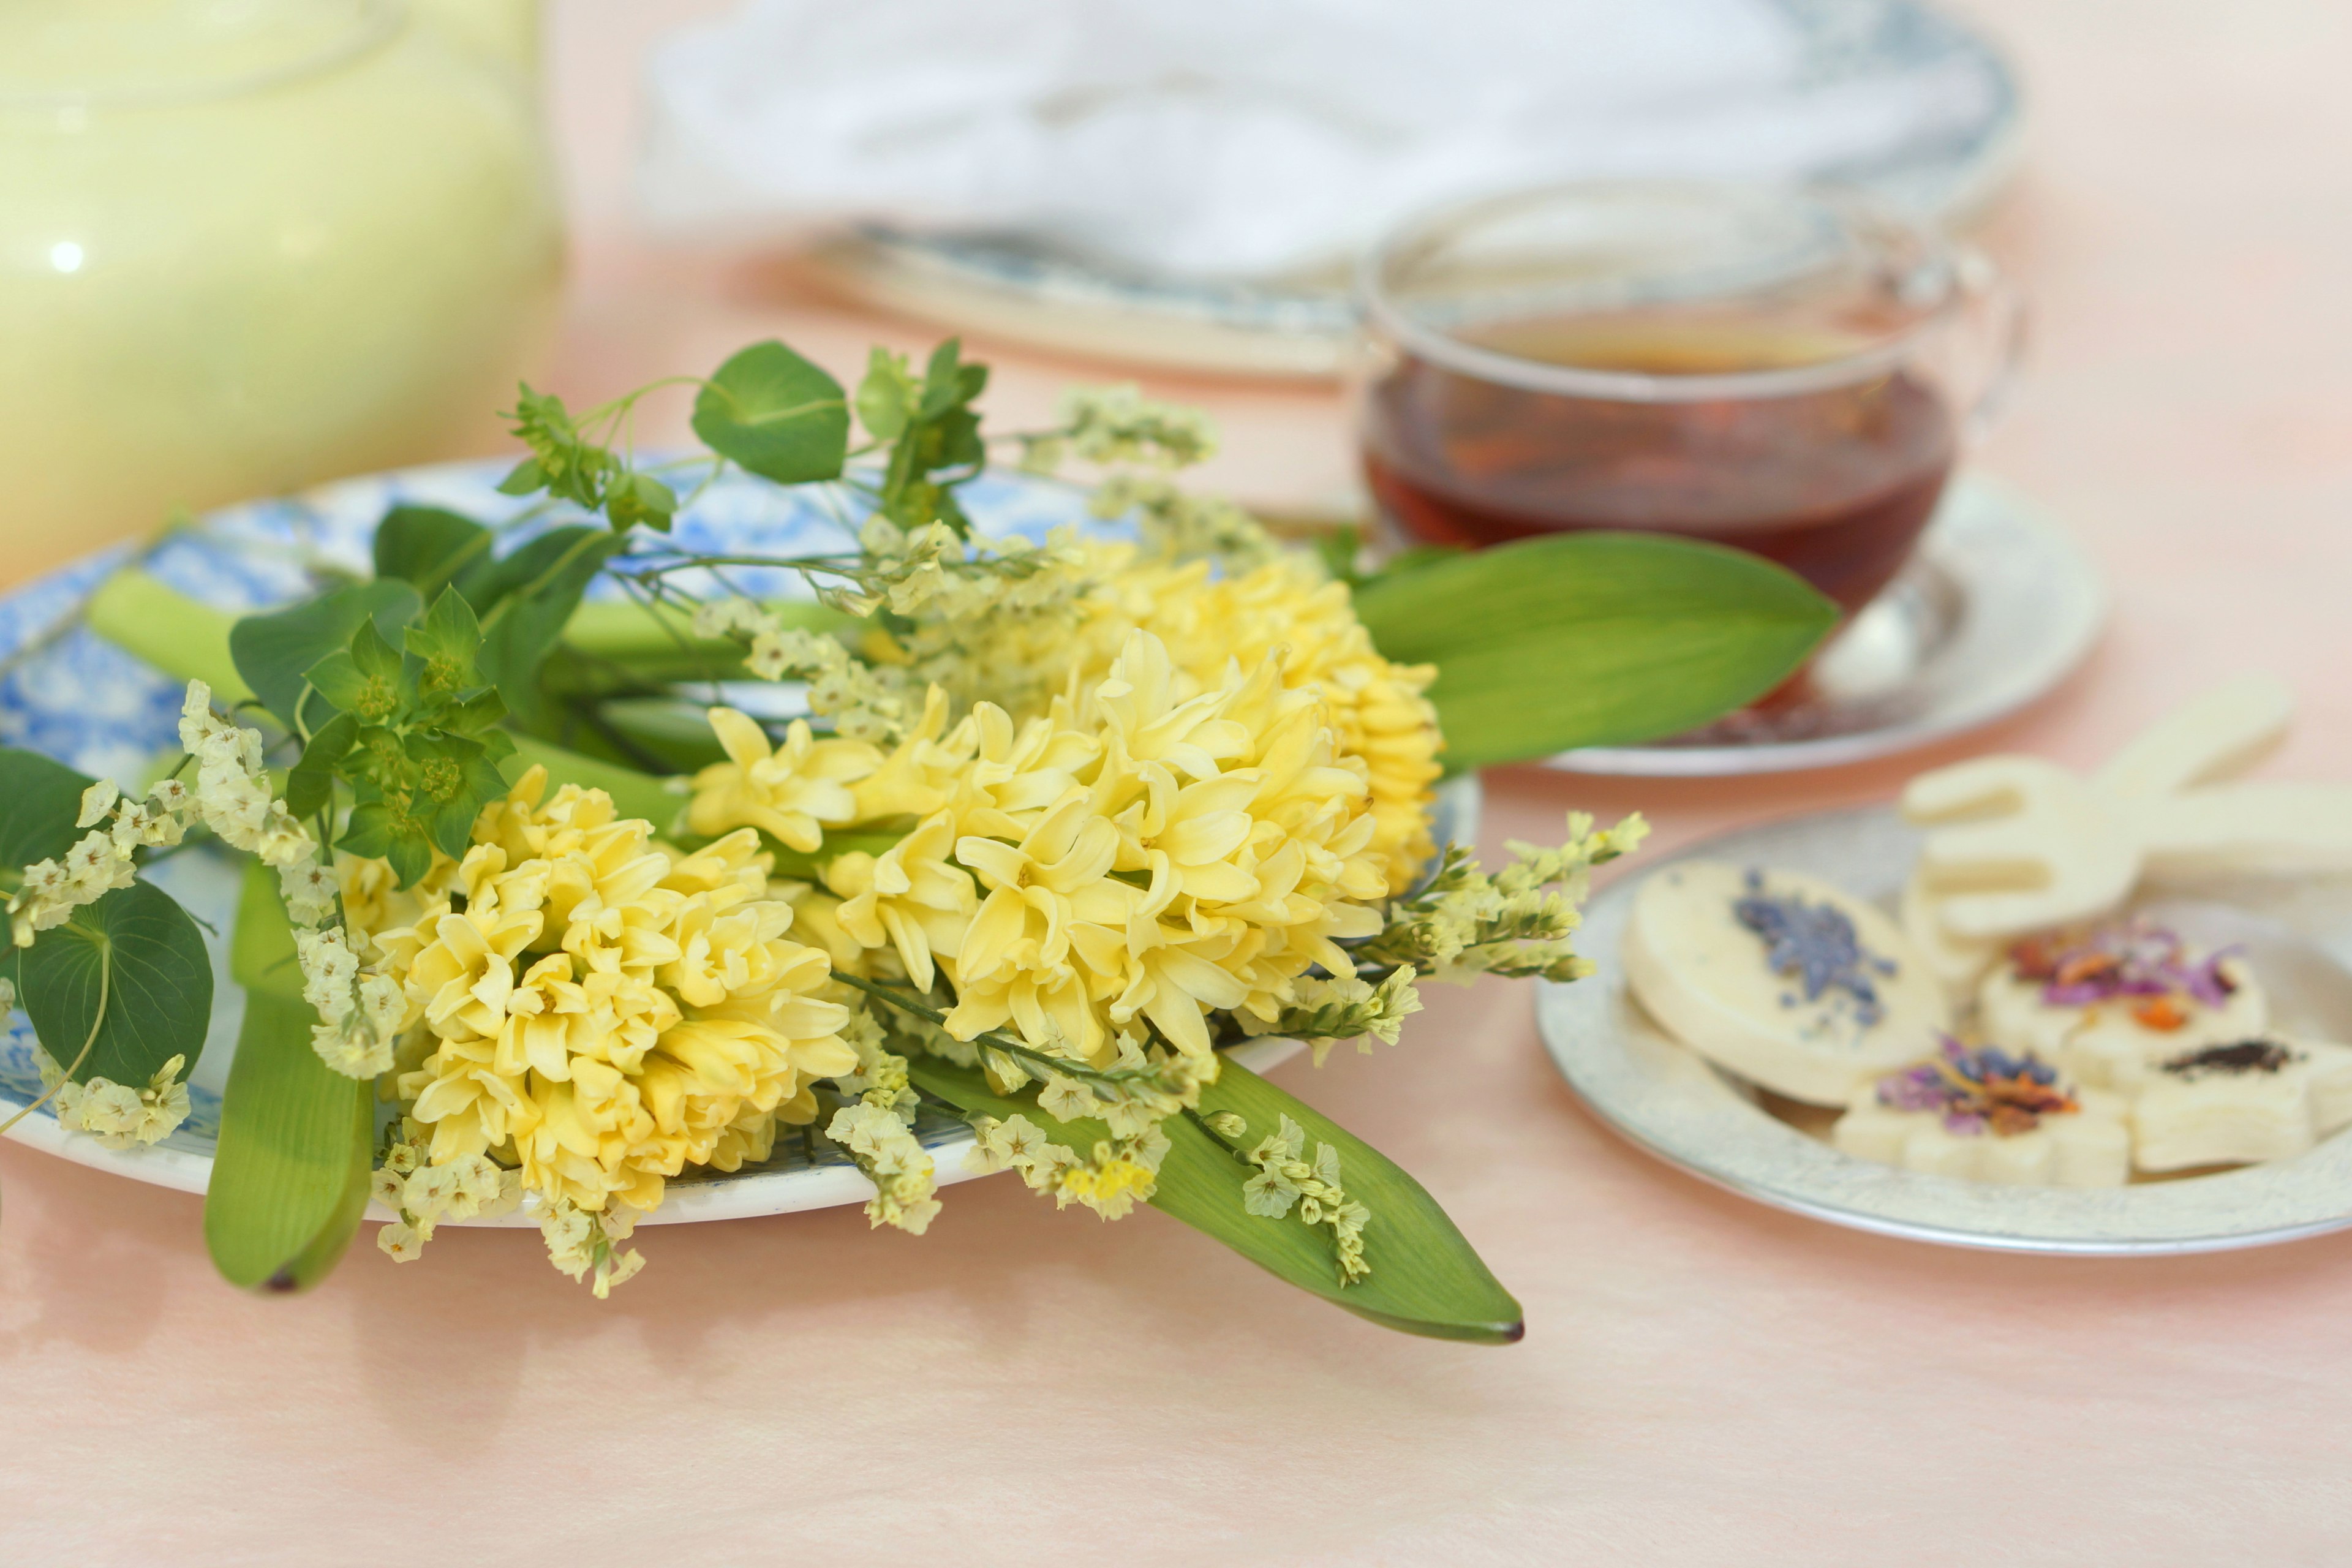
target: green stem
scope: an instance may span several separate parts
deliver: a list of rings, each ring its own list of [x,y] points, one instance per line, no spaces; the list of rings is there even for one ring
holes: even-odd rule
[[[606,535],[590,531],[577,541],[541,574],[519,591],[501,599],[480,622],[480,630],[486,636],[513,605],[529,600],[571,565],[584,551],[603,544]]]

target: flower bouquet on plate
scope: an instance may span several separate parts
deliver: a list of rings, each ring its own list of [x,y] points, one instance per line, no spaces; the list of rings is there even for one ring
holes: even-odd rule
[[[186,683],[177,747],[136,777],[90,779],[33,750],[0,751],[0,860],[13,935],[5,973],[44,1051],[48,1108],[64,1128],[124,1146],[163,1139],[187,1111],[186,1073],[205,1046],[215,972],[196,920],[142,870],[195,847],[244,863],[226,968],[245,993],[205,1207],[212,1255],[236,1285],[299,1289],[332,1268],[375,1199],[384,1252],[415,1258],[439,1226],[528,1212],[558,1268],[604,1295],[641,1266],[631,1231],[679,1178],[757,1169],[786,1141],[838,1150],[870,1178],[872,1222],[920,1235],[941,1211],[919,1118],[967,1122],[969,1161],[1108,1220],[1154,1205],[1340,1306],[1408,1331],[1493,1342],[1518,1337],[1521,1311],[1425,1191],[1388,1160],[1227,1054],[1251,1040],[1394,1042],[1425,981],[1585,973],[1570,944],[1590,868],[1633,847],[1642,827],[1571,818],[1559,846],[1517,846],[1496,871],[1432,835],[1434,794],[1447,773],[1684,730],[1757,697],[1791,671],[1832,623],[1832,609],[1787,573],[1733,552],[1651,536],[1561,536],[1473,554],[1414,552],[1365,572],[1352,535],[1287,549],[1235,508],[1181,490],[1171,475],[1211,450],[1202,421],[1122,389],[1072,395],[1056,427],[989,439],[972,405],[987,377],[949,342],[921,367],[877,349],[855,393],[779,342],[751,346],[692,387],[698,455],[640,458],[628,435],[643,391],[586,414],[522,388],[508,517],[395,505],[373,531],[372,576],[319,564],[300,602],[236,618],[126,563],[80,608],[84,625]],[[707,489],[752,477],[824,510],[835,526],[822,550],[714,551],[688,525]],[[964,504],[992,462],[1088,486],[1097,526],[984,538]]]

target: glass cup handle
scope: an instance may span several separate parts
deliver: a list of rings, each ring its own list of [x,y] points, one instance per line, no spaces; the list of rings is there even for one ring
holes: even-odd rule
[[[1962,427],[1964,439],[1971,445],[1982,439],[1998,418],[2012,391],[2028,341],[2030,316],[2022,294],[1984,253],[1973,247],[1960,247],[1954,255],[1955,279],[1960,300],[1964,330],[1984,368],[1973,396],[1968,399]]]

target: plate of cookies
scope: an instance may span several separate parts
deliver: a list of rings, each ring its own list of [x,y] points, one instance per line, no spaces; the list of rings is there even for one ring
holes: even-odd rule
[[[1758,1201],[1859,1228],[1957,1246],[2094,1255],[2189,1252],[2261,1245],[2352,1226],[2352,788],[2241,780],[2286,731],[2292,700],[2278,682],[2252,679],[2199,698],[2087,775],[2032,757],[1982,757],[1915,779],[1899,805],[1820,814],[1727,833],[1620,879],[1592,900],[1582,943],[1602,977],[1541,990],[1538,1016],[1548,1047],[1579,1099],[1613,1129],[1666,1162]]]

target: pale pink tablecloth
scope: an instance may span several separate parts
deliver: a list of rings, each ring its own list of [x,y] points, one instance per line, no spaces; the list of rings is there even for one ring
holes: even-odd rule
[[[1048,1207],[1003,1179],[960,1188],[929,1238],[871,1235],[855,1210],[646,1233],[647,1272],[604,1305],[551,1273],[529,1234],[445,1232],[420,1266],[397,1268],[364,1243],[315,1295],[261,1301],[222,1286],[205,1260],[196,1200],[0,1148],[1,1563],[21,1564],[992,1563],[2320,1563],[2351,1559],[2352,1236],[2233,1256],[2125,1263],[1986,1257],[1874,1238],[1761,1210],[1654,1165],[1579,1112],[1539,1051],[1524,988],[1438,994],[1400,1048],[1279,1076],[1422,1176],[1527,1305],[1527,1342],[1494,1351],[1399,1338],[1330,1311],[1156,1214],[1109,1226]],[[2352,12],[2340,5],[2002,0],[1983,9],[2021,56],[2035,98],[2030,172],[1993,237],[2039,300],[2032,374],[1981,464],[2077,526],[2116,582],[2116,627],[2080,679],[1987,742],[2087,760],[2200,681],[2250,667],[2293,677],[2305,717],[2279,772],[2352,777]],[[579,298],[555,384],[583,397],[708,363],[756,332],[782,331],[846,369],[872,330],[911,343],[919,329],[856,320],[727,259],[641,255],[617,237],[630,57],[655,21],[624,0],[572,0],[557,10],[558,108],[579,164]],[[1521,773],[1492,778],[1486,841],[1548,832],[1567,807],[1648,810],[1668,845],[1720,826],[1889,794],[1900,766],[1750,784],[1641,785]],[[1212,404],[1233,431],[1227,480],[1261,498],[1314,497],[1345,477],[1344,446],[1324,395],[1168,381],[1154,389]],[[1034,405],[1076,367],[1000,352],[1002,410]]]

